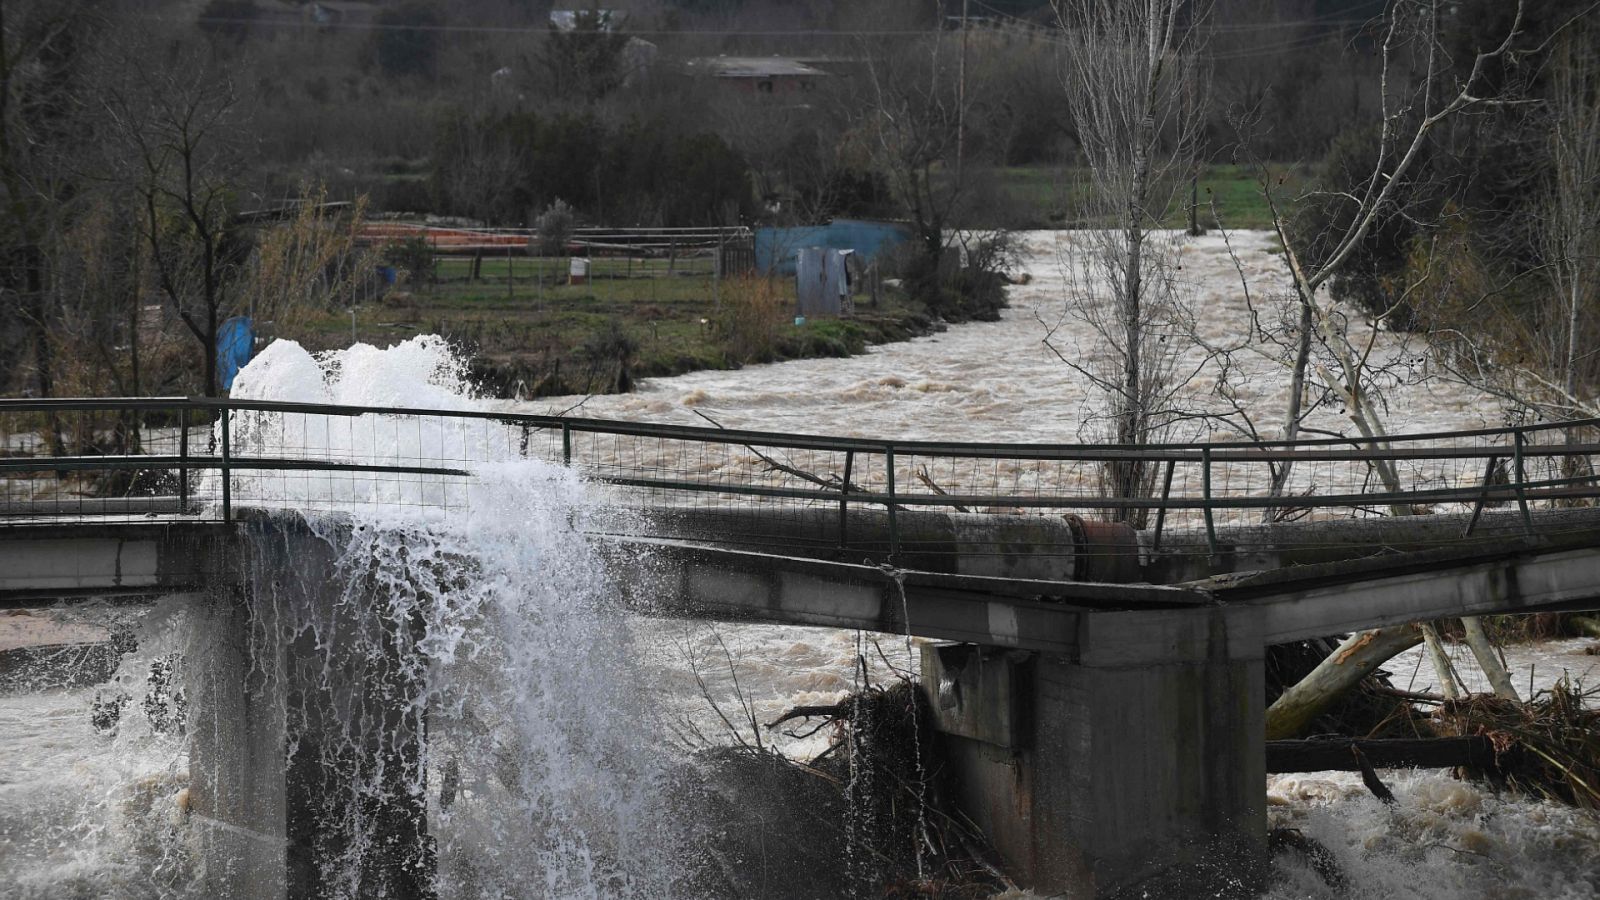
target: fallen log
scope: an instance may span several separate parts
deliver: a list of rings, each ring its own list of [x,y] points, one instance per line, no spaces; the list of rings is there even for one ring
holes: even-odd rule
[[[1346,771],[1362,771],[1362,757],[1374,768],[1441,768],[1468,767],[1485,770],[1497,770],[1496,754],[1489,738],[1481,736],[1415,739],[1334,739],[1270,740],[1266,742],[1266,768],[1269,773],[1287,773],[1331,770]]]
[[[1495,696],[1505,700],[1516,701],[1520,699],[1511,681],[1510,676],[1502,661],[1497,655],[1484,630],[1479,617],[1464,617],[1462,621],[1465,641],[1490,683]]]
[[[1405,624],[1357,633],[1349,637],[1309,674],[1283,692],[1269,707],[1266,714],[1266,735],[1269,740],[1288,739],[1305,732],[1312,722],[1344,693],[1369,676],[1392,657],[1422,641],[1422,633],[1415,625]]]

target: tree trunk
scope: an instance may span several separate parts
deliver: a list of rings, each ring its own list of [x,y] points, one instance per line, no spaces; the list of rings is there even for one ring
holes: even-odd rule
[[[205,337],[202,339],[204,360],[205,384],[205,396],[216,397],[220,395],[220,386],[218,382],[217,361],[218,310],[215,303],[208,303],[207,314],[207,325]]]
[[[1361,771],[1360,760],[1352,750],[1358,750],[1374,766],[1382,768],[1418,767],[1423,768],[1450,768],[1465,766],[1488,770],[1498,769],[1493,744],[1487,736],[1437,738],[1342,740],[1324,739],[1269,741],[1266,749],[1268,773],[1281,773],[1325,771]]]
[[[30,246],[24,251],[24,279],[34,351],[36,386],[40,398],[49,398],[55,395],[54,374],[55,363],[44,293],[43,261],[37,244],[30,239]],[[66,455],[61,427],[57,414],[53,411],[47,414],[49,438],[53,454],[57,456]]]
[[[1205,234],[1198,222],[1198,171],[1191,175],[1191,186],[1188,214],[1187,234],[1192,237],[1197,237]]]
[[[1462,695],[1453,666],[1443,646],[1436,629],[1431,623],[1419,624],[1431,663],[1435,671],[1442,695],[1448,700],[1459,700]]]
[[[1281,438],[1287,442],[1297,440],[1302,413],[1306,378],[1312,346],[1312,322],[1310,304],[1302,300],[1300,308],[1298,341],[1295,360],[1291,373],[1290,394]],[[1286,459],[1279,464],[1270,489],[1270,496],[1275,497],[1283,496],[1293,469],[1293,461]],[[1263,521],[1267,523],[1274,521],[1278,512],[1277,508],[1269,507],[1263,510]]]
[[[1462,618],[1465,635],[1465,641],[1488,679],[1494,694],[1501,699],[1521,701],[1512,684],[1509,674],[1501,662],[1483,629],[1480,619],[1474,616]]]
[[[1370,675],[1396,654],[1414,646],[1422,640],[1422,633],[1415,625],[1405,624],[1352,635],[1309,674],[1284,692],[1268,709],[1266,715],[1266,736],[1268,740],[1282,740],[1297,736],[1346,691]]]

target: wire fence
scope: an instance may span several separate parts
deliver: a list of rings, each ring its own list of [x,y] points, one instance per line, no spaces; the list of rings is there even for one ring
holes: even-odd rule
[[[1503,510],[1495,525],[1533,531],[1535,510],[1592,505],[1599,496],[1600,420],[1382,438],[1330,438],[1291,442],[1126,446],[904,442],[476,411],[420,410],[172,398],[150,399],[0,400],[0,527],[44,520],[144,521],[163,516],[227,524],[246,508],[324,511],[379,509],[445,516],[470,509],[487,467],[526,459],[567,466],[606,488],[601,501],[644,513],[631,528],[641,534],[671,535],[674,521],[727,522],[726,543],[829,545],[897,554],[905,534],[902,521],[926,511],[1121,520],[1150,532],[1156,547],[1182,530],[1215,551],[1218,530],[1241,525],[1458,513],[1469,535],[1487,510]]]

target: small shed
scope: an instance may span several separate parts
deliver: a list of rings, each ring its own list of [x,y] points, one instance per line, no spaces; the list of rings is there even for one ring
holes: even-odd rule
[[[796,261],[797,304],[796,313],[800,317],[853,315],[852,279],[847,260],[853,251],[821,247],[808,247],[798,250]]]
[[[779,57],[737,57],[719,56],[691,60],[688,64],[689,72],[708,74],[722,83],[747,93],[775,95],[792,94],[814,90],[819,80],[827,77],[827,73],[798,59]]]
[[[861,257],[858,262],[869,262],[910,238],[910,229],[899,223],[840,218],[822,226],[768,227],[757,229],[754,235],[755,265],[763,273],[790,274],[796,271],[797,248],[808,247],[827,247],[842,250],[852,250]]]

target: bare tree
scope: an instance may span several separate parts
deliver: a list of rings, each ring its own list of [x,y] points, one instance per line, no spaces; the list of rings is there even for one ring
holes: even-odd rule
[[[807,225],[820,223],[836,212],[841,177],[847,170],[846,146],[839,141],[839,130],[830,111],[837,108],[837,100],[825,85],[822,91],[800,95],[811,101],[822,95],[820,102],[794,102],[784,97],[756,93],[727,99],[712,109],[718,120],[718,132],[741,154],[749,166],[758,197],[768,206],[766,213],[783,223]]]
[[[32,350],[33,388],[40,396],[54,395],[57,370],[52,339],[53,301],[48,295],[51,270],[48,246],[64,212],[63,198],[70,194],[71,172],[62,160],[81,139],[81,117],[76,116],[78,64],[88,17],[82,3],[9,2],[0,2],[0,244],[0,299],[7,311],[1,322],[6,333],[0,333],[0,377],[21,355],[24,346]]]
[[[217,332],[233,298],[231,290],[247,250],[235,226],[236,200],[230,140],[237,98],[227,77],[210,70],[197,59],[155,70],[135,58],[125,63],[131,76],[127,87],[111,90],[104,104],[125,147],[131,170],[127,176],[141,208],[141,231],[148,244],[156,284],[198,344],[202,359],[204,393],[217,395]]]
[[[1437,357],[1449,374],[1504,401],[1510,408],[1557,420],[1600,416],[1595,390],[1600,384],[1600,279],[1600,53],[1570,35],[1558,42],[1549,64],[1550,89],[1547,101],[1549,171],[1526,215],[1536,259],[1529,271],[1544,282],[1526,310],[1498,311],[1492,301],[1507,285],[1492,283],[1469,306],[1475,310],[1486,307],[1494,319],[1489,338],[1480,330],[1452,329],[1439,335]]]
[[[1551,148],[1552,176],[1538,224],[1553,308],[1559,315],[1559,327],[1546,332],[1555,334],[1558,348],[1552,375],[1559,379],[1561,399],[1568,403],[1585,401],[1592,411],[1596,405],[1589,394],[1595,373],[1600,372],[1600,350],[1584,344],[1595,337],[1594,320],[1600,300],[1600,56],[1593,47],[1569,38],[1560,42],[1552,67],[1553,74]]]
[[[1293,440],[1300,435],[1306,412],[1301,404],[1309,377],[1320,377],[1337,397],[1358,434],[1371,441],[1387,435],[1380,397],[1366,364],[1371,354],[1371,336],[1383,323],[1385,312],[1375,316],[1374,329],[1365,336],[1352,334],[1349,317],[1339,313],[1325,291],[1330,279],[1342,271],[1380,217],[1394,213],[1395,196],[1439,125],[1474,108],[1511,102],[1502,97],[1480,96],[1490,66],[1512,54],[1521,26],[1521,4],[1510,28],[1497,45],[1479,51],[1466,75],[1452,82],[1437,33],[1441,16],[1439,0],[1396,0],[1390,10],[1382,44],[1383,66],[1380,90],[1383,112],[1377,157],[1365,181],[1338,195],[1349,210],[1346,227],[1326,239],[1326,248],[1313,263],[1311,252],[1289,228],[1263,166],[1262,185],[1273,213],[1274,229],[1283,243],[1299,311],[1296,355],[1290,371],[1292,389],[1281,432],[1283,440]],[[1408,95],[1391,82],[1398,79],[1394,60],[1410,41],[1421,41],[1422,72]],[[1389,490],[1399,490],[1398,477],[1391,464],[1379,460],[1374,465],[1378,477]],[[1274,491],[1281,494],[1291,470],[1284,465],[1275,480]]]
[[[1186,380],[1175,373],[1181,343],[1166,338],[1184,312],[1174,266],[1177,236],[1157,230],[1179,203],[1181,183],[1192,171],[1200,119],[1188,97],[1201,76],[1197,25],[1206,5],[1177,0],[1126,3],[1115,0],[1056,0],[1056,12],[1066,32],[1063,82],[1089,172],[1081,216],[1097,229],[1079,237],[1085,246],[1069,276],[1071,291],[1062,322],[1073,318],[1088,326],[1102,352],[1078,347],[1067,353],[1056,343],[1061,321],[1048,331],[1045,344],[1103,394],[1111,439],[1118,444],[1147,444],[1160,439],[1174,419],[1173,396]],[[1154,472],[1142,461],[1115,461],[1106,463],[1107,492],[1120,498],[1148,494]],[[1144,512],[1137,507],[1115,509],[1118,520],[1139,520]]]
[[[863,121],[857,132],[876,168],[886,176],[891,192],[911,217],[918,252],[907,280],[913,292],[931,300],[930,305],[938,313],[940,269],[947,245],[947,230],[966,196],[964,179],[953,174],[964,105],[973,102],[972,91],[963,95],[951,78],[955,51],[938,31],[926,40],[879,49],[868,54],[872,101],[863,111]]]
[[[1514,47],[1521,30],[1523,5],[1519,2],[1511,25],[1496,44],[1478,51],[1464,74],[1453,78],[1438,35],[1442,14],[1440,0],[1396,0],[1390,7],[1381,44],[1380,98],[1383,111],[1376,160],[1362,182],[1335,196],[1345,207],[1344,226],[1326,237],[1320,248],[1307,247],[1287,224],[1270,175],[1258,161],[1262,187],[1273,213],[1275,231],[1284,245],[1298,315],[1293,330],[1294,350],[1288,373],[1291,387],[1280,436],[1289,442],[1301,435],[1309,411],[1303,401],[1313,380],[1318,381],[1336,398],[1357,432],[1376,448],[1387,435],[1380,384],[1371,362],[1376,333],[1393,310],[1379,311],[1366,334],[1353,333],[1349,316],[1340,311],[1327,295],[1328,282],[1347,265],[1381,217],[1395,214],[1397,195],[1439,126],[1471,110],[1516,101],[1485,93],[1490,68],[1520,53]],[[1323,704],[1361,680],[1360,669],[1339,664],[1348,653],[1374,644],[1380,631],[1355,634],[1320,666],[1268,710],[1268,732],[1282,734],[1297,711]],[[1386,489],[1399,492],[1401,484],[1391,461],[1373,460],[1374,474]],[[1400,85],[1398,60],[1403,51],[1419,63],[1420,72],[1409,87]],[[1282,495],[1293,471],[1287,462],[1274,472],[1272,494]],[[1393,512],[1405,515],[1413,510],[1396,508]]]
[[[508,190],[526,170],[528,163],[516,145],[516,138],[507,120],[511,117],[496,108],[496,104],[481,104],[474,110],[459,109],[444,118],[438,127],[439,137],[435,151],[436,164],[432,177],[434,200],[454,212],[491,222],[519,223],[538,211],[524,208],[515,200],[515,192]]]

